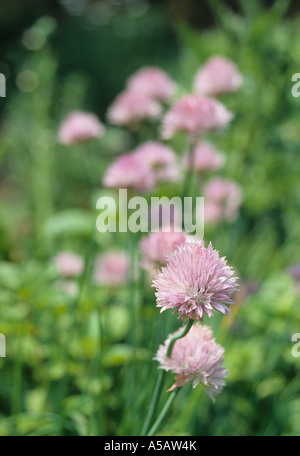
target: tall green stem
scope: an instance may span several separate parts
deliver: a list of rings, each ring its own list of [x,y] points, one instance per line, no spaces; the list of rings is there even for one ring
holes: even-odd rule
[[[85,259],[85,265],[83,273],[81,277],[79,290],[77,295],[70,307],[69,313],[70,317],[69,336],[70,341],[74,336],[76,328],[78,310],[81,303],[90,267],[92,255],[93,255],[93,237],[91,236],[89,243],[87,247]],[[67,393],[68,383],[70,377],[68,369],[68,365],[70,360],[70,354],[66,348],[64,355],[64,362],[67,367],[67,370],[64,377],[61,382],[60,392],[59,396],[59,400],[61,409],[61,415],[59,431],[59,435],[62,435],[64,424],[66,419],[63,408],[63,401]]]
[[[162,370],[159,374],[154,390],[152,398],[146,419],[142,430],[141,435],[147,435],[148,430],[150,426],[156,411],[158,403],[164,383],[166,372]],[[194,321],[190,319],[188,319],[184,327],[181,331],[176,334],[174,334],[170,340],[167,351],[167,357],[171,356],[174,345],[177,340],[185,336],[190,330],[192,326]]]
[[[156,433],[171,407],[174,401],[174,400],[180,389],[181,388],[176,388],[175,390],[171,392],[167,401],[160,414],[148,433],[147,436],[152,436]]]

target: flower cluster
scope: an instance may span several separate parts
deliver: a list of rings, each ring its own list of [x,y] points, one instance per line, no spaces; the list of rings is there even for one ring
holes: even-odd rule
[[[124,91],[119,95],[109,109],[107,116],[109,121],[113,124],[121,126],[129,126],[133,127],[145,119],[153,119],[158,118],[161,113],[161,106],[157,101],[150,98],[142,93],[138,93],[130,91]]]
[[[129,78],[127,85],[129,91],[143,94],[149,98],[158,100],[163,101],[167,101],[172,98],[175,92],[176,88],[175,84],[169,77],[165,72],[158,68],[154,67],[144,67]]]
[[[225,162],[225,158],[224,155],[217,151],[213,145],[208,142],[202,141],[196,145],[192,152],[192,169],[199,173],[202,173],[206,171],[217,171],[222,168]],[[183,164],[186,168],[190,166],[188,153],[183,158]]]
[[[68,145],[80,142],[85,142],[91,139],[101,137],[104,133],[104,128],[102,124],[99,120],[96,115],[79,111],[74,111],[61,123],[58,136],[59,142],[64,145]]]
[[[234,63],[227,59],[221,56],[215,56],[210,58],[204,66],[200,68],[195,77],[194,86],[196,92],[203,95],[212,96],[217,96],[223,93],[236,91],[243,83],[243,77]]]
[[[174,83],[165,72],[158,68],[154,67],[147,67],[140,70],[129,78],[125,89],[115,100],[108,110],[108,120],[113,124],[121,126],[126,126],[130,128],[136,128],[143,120],[150,119],[150,120],[158,118],[162,111],[161,102],[167,101],[173,96],[176,87]]]
[[[179,172],[174,151],[169,147],[161,143],[153,141],[149,141],[141,145],[131,152],[119,156],[110,166],[106,172],[103,181],[104,186],[115,188],[125,188],[137,191],[142,191],[153,190],[155,186],[161,182],[171,181],[175,181],[179,179]]]
[[[56,255],[53,260],[56,268],[61,276],[66,278],[75,277],[79,276],[83,271],[84,267],[84,262],[82,258],[77,254],[73,252],[65,251]]]
[[[166,114],[163,120],[161,134],[164,139],[170,139],[178,132],[184,132],[188,134],[191,142],[193,142],[205,134],[215,130],[223,129],[229,123],[233,116],[222,103],[213,98],[192,94],[193,95],[188,95],[179,100]]]
[[[147,165],[150,169],[154,177],[156,183],[163,182],[167,182],[178,181],[180,176],[178,167],[176,161],[175,153],[171,148],[161,143],[153,141],[148,141],[140,146],[134,150],[134,155],[143,163]]]
[[[103,185],[107,187],[116,188],[124,188],[136,191],[142,191],[153,190],[155,183],[154,178],[148,166],[140,160],[132,153],[125,153],[116,159],[109,167],[103,179]]]
[[[204,187],[205,207],[205,221],[211,224],[214,224],[222,220],[225,220],[232,223],[238,217],[238,211],[242,201],[242,195],[240,186],[235,182],[220,177],[216,177],[209,181]]]
[[[97,257],[94,272],[94,283],[100,285],[104,285],[114,287],[119,286],[125,283],[129,276],[129,259],[126,253],[122,251],[109,251]]]
[[[161,311],[168,309],[178,312],[180,317],[184,320],[190,318],[196,320],[203,320],[204,314],[213,317],[213,310],[229,315],[231,310],[225,305],[232,303],[231,295],[237,290],[237,279],[234,275],[233,269],[227,265],[225,258],[220,258],[218,252],[212,247],[211,242],[206,249],[203,241],[194,241],[179,246],[170,258],[168,263],[158,274],[153,282],[153,286],[157,289],[156,295],[157,299],[157,306],[161,307]]]
[[[69,251],[62,251],[55,256],[52,261],[60,277],[56,282],[56,288],[61,291],[67,295],[74,297],[78,294],[78,284],[75,280],[80,276],[81,276],[84,270],[84,261],[82,257],[76,253]]]
[[[207,174],[220,170],[225,165],[225,157],[209,142],[204,139],[205,135],[220,131],[227,127],[234,116],[217,97],[223,93],[232,92],[241,86],[243,79],[236,66],[224,57],[214,56],[201,67],[194,78],[194,93],[184,95],[168,106],[176,92],[176,83],[162,70],[155,67],[144,67],[128,78],[125,88],[114,100],[107,112],[107,119],[112,124],[128,128],[132,131],[139,129],[144,121],[159,121],[161,141],[148,139],[114,159],[104,174],[103,186],[116,189],[124,188],[136,192],[150,192],[164,182],[178,182],[181,178],[181,170],[174,150],[162,141],[172,139],[178,132],[185,134],[190,146],[190,153],[183,156],[181,167],[189,178],[189,172],[197,172],[205,182],[203,189],[205,200],[205,219],[212,224],[222,220],[233,221],[237,216],[242,199],[240,187],[234,182],[218,177],[206,182]],[[223,366],[224,349],[215,342],[210,328],[202,324],[204,316],[213,317],[215,311],[230,316],[229,305],[238,287],[234,271],[213,247],[211,243],[206,247],[204,243],[182,231],[182,214],[177,214],[176,210],[160,206],[155,214],[149,214],[151,229],[155,223],[157,229],[140,241],[141,267],[146,270],[156,289],[157,306],[163,311],[170,309],[186,324],[187,332],[181,331],[171,334],[159,349],[155,357],[163,370],[174,372],[176,379],[170,390],[183,386],[192,380],[194,388],[200,381],[213,401],[225,384],[226,370]],[[127,253],[119,250],[105,252],[96,258],[92,282],[97,286],[120,287],[134,276]],[[74,111],[60,126],[59,141],[65,145],[89,140],[103,135],[105,129],[95,115]],[[55,259],[56,266],[63,277],[74,277],[82,273],[84,265],[81,259],[70,253],[63,253]],[[169,209],[169,229],[164,231],[164,215]]]
[[[189,239],[186,233],[179,231],[177,232],[172,230],[171,232],[160,230],[161,231],[151,233],[141,241],[141,249],[142,257],[141,266],[149,272],[150,277],[154,278],[160,268],[166,265],[169,258],[179,245],[186,243]]]
[[[223,367],[224,355],[224,348],[217,344],[212,336],[212,332],[210,328],[206,326],[198,324],[194,324],[186,336],[177,340],[174,345],[171,356],[166,356],[171,338],[180,332],[180,329],[176,334],[171,334],[159,348],[157,353],[154,359],[160,363],[160,368],[168,371],[172,371],[176,376],[175,383],[171,386],[170,391],[177,387],[181,387],[191,381],[194,388],[201,382],[205,387],[207,393],[212,400],[215,401],[215,396],[220,393],[225,384],[224,378],[227,376],[227,370]]]

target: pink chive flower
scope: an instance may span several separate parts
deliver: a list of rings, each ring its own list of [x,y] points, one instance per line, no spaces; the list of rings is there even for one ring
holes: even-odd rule
[[[64,145],[68,145],[80,142],[84,142],[94,138],[97,138],[102,136],[104,132],[104,128],[102,124],[99,120],[96,115],[82,112],[78,111],[73,111],[61,124],[59,130],[58,138],[60,143]]]
[[[192,162],[193,168],[196,172],[211,171],[216,171],[220,169],[224,165],[225,161],[224,155],[220,154],[213,145],[207,142],[200,142],[195,148],[193,152]],[[188,155],[185,155],[183,161],[184,167],[189,167],[189,159]]]
[[[237,218],[240,205],[242,201],[242,194],[240,186],[236,182],[225,179],[220,177],[216,177],[209,181],[204,188],[205,206],[210,207],[219,207],[219,217],[215,217],[215,223],[223,219],[227,221],[232,222]],[[206,212],[207,217],[206,221],[210,221],[208,215],[208,209]]]
[[[99,256],[96,260],[94,274],[94,282],[97,284],[111,286],[119,286],[125,283],[128,278],[129,272],[129,261],[128,257],[126,253],[121,251],[111,251]]]
[[[141,93],[127,90],[119,94],[109,109],[107,115],[109,121],[114,125],[134,127],[140,123],[143,119],[156,119],[161,113],[161,106],[157,101]]]
[[[210,96],[217,96],[222,93],[232,92],[238,89],[243,84],[243,77],[234,63],[227,59],[221,56],[214,56],[208,60],[206,64],[197,72],[194,83],[195,91],[200,94]]]
[[[136,191],[145,191],[154,189],[155,182],[153,174],[148,166],[140,160],[132,153],[126,153],[117,158],[109,167],[103,179],[103,185],[107,187],[118,188],[124,188]]]
[[[140,70],[131,76],[128,81],[127,86],[130,91],[133,91],[147,96],[147,97],[163,101],[170,99],[173,95],[175,91],[175,84],[165,72],[158,68],[152,67],[145,67]]]
[[[194,140],[200,136],[213,130],[218,130],[225,127],[233,117],[232,113],[228,111],[222,103],[214,99],[198,95],[187,95],[177,102],[166,114],[163,120],[161,134],[164,139],[171,139],[176,132],[184,132],[188,133],[190,138]]]
[[[151,233],[141,241],[140,247],[142,255],[141,267],[150,272],[149,276],[153,278],[160,268],[167,264],[169,256],[175,251],[178,246],[187,242],[188,238],[187,234],[181,231],[176,232],[172,231],[168,232],[160,231]]]
[[[176,159],[174,151],[169,147],[162,144],[158,142],[152,141],[148,141],[140,146],[134,150],[134,155],[143,163],[150,167],[153,173],[156,182],[173,181],[177,181],[179,178],[179,171],[176,163]]]
[[[168,309],[172,309],[179,313],[179,317],[185,320],[189,318],[196,320],[202,320],[205,313],[209,317],[213,317],[213,310],[214,310],[230,316],[230,309],[224,304],[232,304],[231,296],[237,289],[237,279],[233,274],[233,269],[228,266],[225,258],[220,258],[218,252],[212,247],[211,242],[206,249],[202,240],[195,242],[189,242],[178,246],[176,250],[170,258],[166,267],[162,268],[153,282],[153,286],[157,289],[156,295],[157,301],[157,307],[161,307],[161,312]]]
[[[79,276],[83,272],[84,266],[84,262],[82,258],[78,255],[72,252],[62,252],[55,256],[53,260],[56,267],[61,276],[66,277],[74,277]]]
[[[194,324],[186,336],[176,341],[172,350],[171,356],[167,358],[167,351],[171,337],[180,331],[170,335],[167,339],[164,344],[160,346],[154,359],[160,363],[160,368],[166,371],[170,371],[176,374],[175,382],[169,390],[170,392],[177,387],[181,387],[192,381],[193,389],[201,382],[204,386],[208,395],[214,403],[216,395],[220,393],[225,385],[224,379],[227,374],[227,370],[223,367],[224,357],[224,351],[223,347],[217,344],[212,336],[212,332],[209,327],[198,324]]]

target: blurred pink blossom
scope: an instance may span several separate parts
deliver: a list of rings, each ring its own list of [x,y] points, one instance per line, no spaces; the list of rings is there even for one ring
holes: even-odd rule
[[[171,139],[175,133],[180,131],[188,133],[190,139],[194,141],[202,135],[213,130],[218,130],[224,128],[229,122],[233,116],[222,103],[214,99],[198,95],[187,95],[173,105],[173,107],[168,111],[163,120],[161,134],[164,139]]]
[[[138,93],[145,95],[150,98],[164,101],[170,99],[173,95],[175,91],[175,84],[166,73],[162,70],[158,68],[154,67],[144,67],[130,77],[127,86],[129,90]]]
[[[210,180],[206,185],[203,190],[205,201],[205,222],[218,222],[223,219],[231,222],[236,220],[242,200],[242,194],[241,187],[235,182],[219,177],[217,177]],[[218,206],[220,210],[216,210]]]
[[[193,169],[198,172],[207,171],[216,171],[220,169],[224,165],[225,161],[225,157],[217,151],[213,145],[207,142],[201,142],[194,148],[193,153],[192,159],[193,163]],[[189,158],[187,154],[184,157],[183,162],[185,167],[189,167]]]
[[[126,253],[121,251],[108,251],[97,258],[95,266],[94,275],[94,282],[97,284],[112,286],[119,286],[125,283],[128,278],[129,272],[129,259]]]
[[[154,278],[155,275],[161,267],[166,265],[168,261],[169,256],[176,250],[177,246],[186,242],[187,242],[188,238],[187,234],[181,231],[179,232],[172,231],[168,232],[160,231],[158,232],[151,232],[148,236],[143,238],[140,245],[142,255],[142,259],[141,264],[142,268],[149,271],[150,277]]]
[[[74,111],[62,122],[60,126],[58,135],[60,144],[69,145],[74,143],[87,141],[91,139],[101,137],[104,132],[104,128],[102,124],[99,120],[96,115],[82,112],[78,111]]]
[[[67,252],[62,252],[56,255],[53,260],[56,267],[61,276],[66,277],[74,277],[78,276],[83,272],[84,266],[84,262],[82,258],[78,255],[72,252],[66,251]]]
[[[174,151],[169,147],[161,143],[153,141],[149,141],[137,147],[133,152],[135,156],[143,163],[147,165],[152,171],[154,178],[156,182],[175,181],[179,180],[179,170],[176,163],[176,157]]]
[[[110,107],[107,114],[108,120],[113,124],[123,126],[136,127],[143,119],[153,119],[158,117],[161,113],[161,106],[157,101],[141,93],[136,92],[132,90],[125,90],[117,96],[117,97]]]
[[[218,202],[207,200],[205,200],[204,209],[204,217],[205,223],[209,224],[214,225],[218,223],[222,220],[223,220],[223,209],[222,205]]]
[[[220,393],[225,385],[224,379],[227,374],[227,370],[223,367],[224,357],[224,351],[223,347],[217,344],[214,339],[210,327],[195,323],[186,336],[177,340],[175,343],[170,357],[166,356],[171,337],[182,331],[180,330],[168,337],[163,345],[160,346],[154,359],[160,363],[160,368],[176,374],[175,382],[169,390],[170,392],[177,387],[183,386],[191,381],[194,388],[201,382],[204,386],[209,397],[214,401],[216,395]]]
[[[167,266],[162,268],[153,282],[153,286],[157,289],[156,295],[157,301],[157,306],[161,308],[161,312],[168,309],[172,309],[179,313],[179,317],[186,319],[202,320],[204,315],[213,316],[213,310],[214,310],[230,316],[230,310],[225,304],[232,303],[231,295],[237,290],[237,279],[234,275],[233,269],[227,265],[225,258],[220,258],[218,252],[212,247],[211,242],[206,249],[202,240],[197,242],[189,242],[179,245],[175,251],[170,257]]]
[[[204,66],[200,68],[196,75],[194,85],[195,91],[200,94],[210,96],[217,96],[222,93],[232,92],[238,89],[243,84],[243,78],[235,64],[226,58],[219,56],[215,56],[210,58]]]
[[[109,166],[103,179],[103,185],[107,187],[130,189],[136,191],[145,191],[154,189],[155,183],[154,176],[151,170],[147,164],[142,162],[134,153],[125,153],[119,157]]]

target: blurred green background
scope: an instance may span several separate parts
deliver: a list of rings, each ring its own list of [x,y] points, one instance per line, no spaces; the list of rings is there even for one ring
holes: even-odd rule
[[[137,284],[129,298],[126,287],[114,291],[86,285],[78,302],[55,288],[56,274],[49,259],[60,250],[71,249],[85,255],[91,239],[94,255],[116,245],[125,245],[122,236],[98,235],[95,231],[95,201],[105,190],[101,189],[101,177],[113,157],[132,148],[136,139],[125,130],[107,125],[106,135],[92,146],[91,186],[82,170],[88,159],[76,146],[66,150],[56,142],[60,123],[71,110],[78,109],[95,112],[104,123],[107,109],[133,72],[146,65],[160,66],[179,84],[182,94],[191,91],[193,76],[210,55],[222,54],[235,62],[244,76],[244,86],[238,91],[221,99],[236,115],[228,131],[214,138],[214,142],[228,157],[222,174],[241,185],[244,197],[240,215],[235,223],[206,229],[205,235],[237,271],[242,283],[232,318],[217,318],[205,322],[213,327],[216,340],[225,347],[225,363],[229,373],[226,387],[213,405],[200,388],[183,388],[168,421],[161,431],[166,435],[300,435],[300,359],[292,356],[292,334],[300,332],[299,298],[295,281],[287,272],[289,265],[300,262],[300,100],[291,96],[292,75],[300,71],[300,30],[299,3],[280,0],[267,2],[238,0],[230,2],[210,1],[90,1],[84,0],[40,1],[2,0],[0,6],[0,70],[7,78],[7,97],[0,99],[0,332],[6,335],[7,357],[0,359],[0,435],[137,435],[157,374],[152,357],[168,333],[179,325],[174,316],[161,314],[156,309],[153,289]],[[171,143],[180,154],[181,142]]]

